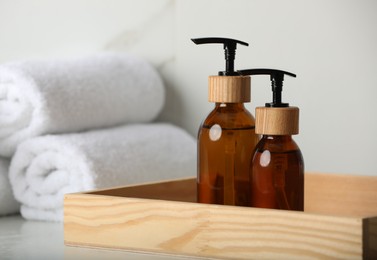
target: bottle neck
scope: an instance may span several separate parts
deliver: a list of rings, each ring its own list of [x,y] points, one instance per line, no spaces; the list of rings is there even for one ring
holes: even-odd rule
[[[219,125],[223,128],[235,129],[244,128],[250,128],[255,129],[255,120],[251,113],[245,107],[243,103],[224,103],[216,102],[214,108],[203,122],[203,126],[210,127],[215,124]]]
[[[262,135],[262,139],[266,139],[274,142],[289,142],[293,141],[292,135]]]
[[[261,146],[261,148],[262,146],[264,151],[266,149],[276,153],[282,152],[293,151],[301,150],[293,139],[291,135],[263,135],[260,141]]]
[[[293,140],[292,135],[262,135],[262,140],[267,143],[272,144],[292,144],[296,145],[296,142]]]
[[[222,108],[239,109],[245,109],[244,103],[226,103],[216,102],[215,105],[216,108]]]

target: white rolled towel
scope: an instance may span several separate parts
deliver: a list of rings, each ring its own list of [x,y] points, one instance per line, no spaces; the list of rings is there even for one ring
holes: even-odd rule
[[[21,202],[21,213],[23,217],[30,219],[56,221],[61,221],[63,214],[63,194],[108,187],[184,177],[193,177],[196,173],[196,140],[183,130],[170,124],[158,123],[155,124],[141,124],[129,125],[103,130],[98,130],[77,134],[53,135],[36,137],[20,144],[11,162],[10,171],[10,180],[16,199]]]
[[[104,127],[110,127],[127,123],[146,123],[155,119],[163,107],[165,99],[164,85],[158,73],[149,63],[137,57],[122,53],[102,53],[94,55],[75,59],[14,62],[0,65],[0,155],[10,157],[14,152],[17,145],[24,140],[37,136],[47,134],[66,133]]]
[[[1,158],[0,159],[0,216],[8,215],[13,214],[19,212],[20,204],[15,200],[11,187],[8,176],[9,164],[9,159]]]

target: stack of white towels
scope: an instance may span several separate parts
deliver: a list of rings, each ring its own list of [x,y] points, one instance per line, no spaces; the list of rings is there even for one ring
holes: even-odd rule
[[[20,211],[24,218],[38,220],[63,221],[63,196],[67,193],[169,179],[191,177],[195,175],[196,159],[196,147],[194,138],[180,128],[171,124],[154,122],[164,106],[165,98],[164,84],[156,70],[147,62],[138,57],[122,53],[103,53],[84,58],[67,60],[28,61],[9,63],[0,65],[0,157],[0,215],[11,214]]]

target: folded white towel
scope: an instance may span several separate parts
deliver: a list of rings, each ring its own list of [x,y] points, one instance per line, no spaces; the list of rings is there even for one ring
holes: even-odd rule
[[[20,207],[19,203],[15,200],[11,187],[8,176],[9,163],[9,159],[1,158],[0,159],[0,216],[12,214],[19,212]]]
[[[17,145],[22,141],[38,135],[73,132],[104,127],[110,127],[127,123],[144,123],[152,121],[159,113],[163,107],[165,94],[163,83],[159,75],[151,65],[145,61],[132,55],[116,53],[102,53],[95,55],[78,59],[63,60],[27,61],[4,64],[0,66],[0,155],[10,157],[14,152]]]
[[[77,134],[40,136],[26,141],[19,146],[11,162],[10,171],[10,180],[15,196],[22,204],[21,213],[25,218],[42,220],[61,221],[63,214],[63,195],[67,193],[124,185],[161,180],[196,176],[196,144],[195,139],[183,130],[173,125],[160,123],[158,124],[138,124]]]

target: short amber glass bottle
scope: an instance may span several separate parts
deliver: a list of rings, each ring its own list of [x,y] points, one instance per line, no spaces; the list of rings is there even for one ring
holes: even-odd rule
[[[251,206],[256,207],[276,209],[297,210],[302,211],[304,208],[304,161],[300,149],[294,141],[291,136],[299,133],[299,107],[290,107],[288,103],[282,103],[282,94],[284,75],[296,77],[296,75],[286,71],[271,69],[249,69],[247,70],[237,71],[242,75],[270,75],[271,85],[273,94],[271,103],[266,103],[264,107],[256,107],[256,127],[255,132],[262,135],[262,138],[257,145],[252,157],[250,168],[251,180],[250,184],[251,196]]]
[[[259,137],[255,133],[255,122],[254,118],[249,111],[245,108],[243,103],[216,103],[214,109],[204,121],[199,129],[198,138],[198,165],[197,192],[198,202],[216,204],[246,206],[250,206],[249,168],[251,161],[250,155],[254,149]]]
[[[304,161],[300,150],[291,135],[298,134],[298,129],[299,109],[296,107],[256,107],[256,133],[262,134],[262,138],[257,145],[253,155],[250,168],[251,180],[251,205],[255,207],[304,211]]]

